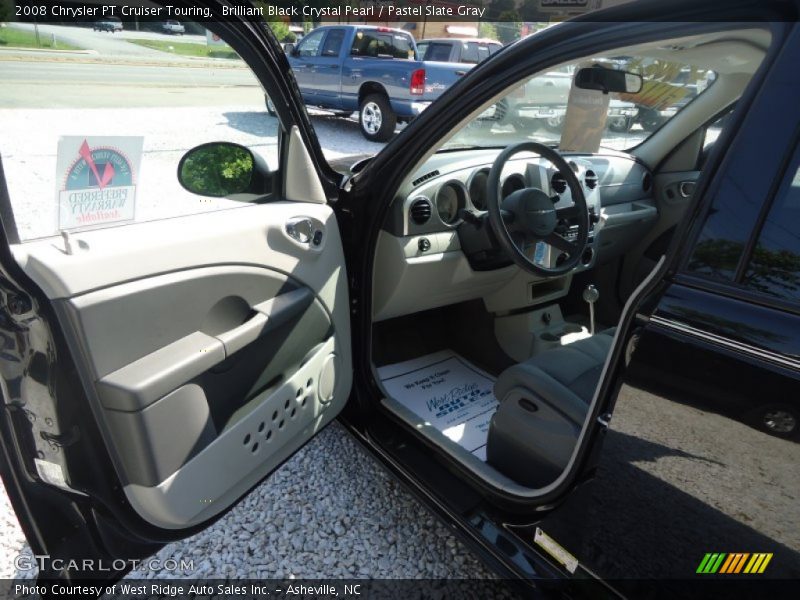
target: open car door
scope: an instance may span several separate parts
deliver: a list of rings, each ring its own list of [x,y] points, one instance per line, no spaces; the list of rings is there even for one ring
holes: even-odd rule
[[[208,25],[242,56],[261,84],[254,95],[261,104],[256,122],[277,123],[278,170],[261,172],[260,189],[249,189],[241,206],[119,226],[75,230],[61,237],[62,226],[42,238],[21,242],[17,230],[20,205],[10,179],[25,177],[12,158],[0,167],[2,347],[1,467],[3,480],[34,554],[50,556],[39,577],[117,577],[129,568],[118,565],[152,554],[161,544],[193,534],[218,518],[335,417],[348,399],[352,377],[347,281],[337,220],[325,197],[337,188],[309,125],[280,47],[263,25],[244,22]],[[83,170],[84,191],[101,194],[124,169],[103,164],[90,139],[73,158],[71,169]],[[262,104],[265,90],[275,103],[281,122],[267,116]],[[47,568],[58,559],[81,559],[64,569]],[[110,569],[97,571],[98,561],[109,561]],[[168,192],[152,202],[170,202]],[[146,201],[147,188],[139,187],[139,197]],[[174,178],[179,154],[168,172]],[[73,133],[75,124],[65,123],[65,131]]]

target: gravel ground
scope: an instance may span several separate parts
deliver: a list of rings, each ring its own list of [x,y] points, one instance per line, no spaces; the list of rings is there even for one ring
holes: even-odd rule
[[[165,546],[158,555],[160,560],[193,561],[195,569],[184,572],[157,570],[131,574],[139,578],[198,577],[203,578],[491,578],[491,573],[435,518],[383,471],[339,425],[334,422],[250,494],[228,514],[208,529],[188,539]],[[0,497],[0,536],[1,541],[0,578],[35,576],[35,571],[18,572],[14,567],[14,556],[30,552],[4,493]]]

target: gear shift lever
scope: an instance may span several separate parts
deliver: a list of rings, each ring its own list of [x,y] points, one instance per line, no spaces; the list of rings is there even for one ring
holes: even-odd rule
[[[595,316],[594,303],[599,299],[599,292],[595,286],[590,284],[584,290],[582,294],[583,300],[589,304],[590,324],[590,334],[595,335]]]

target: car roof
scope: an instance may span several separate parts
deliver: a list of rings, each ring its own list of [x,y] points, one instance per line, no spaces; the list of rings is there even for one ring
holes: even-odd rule
[[[476,42],[481,43],[503,45],[500,41],[492,39],[486,38],[428,38],[421,40],[417,43],[428,42]]]
[[[364,30],[380,30],[384,32],[393,32],[405,34],[412,37],[410,32],[406,30],[381,26],[342,23],[344,24],[336,24],[321,26],[309,31],[308,34],[320,29],[352,27]]]

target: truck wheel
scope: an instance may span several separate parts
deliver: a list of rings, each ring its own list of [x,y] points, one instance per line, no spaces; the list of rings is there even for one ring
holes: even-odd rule
[[[359,111],[359,123],[362,134],[367,140],[378,142],[384,142],[389,140],[392,136],[397,122],[397,118],[389,103],[388,99],[383,94],[373,94],[368,96],[362,101]]]
[[[516,132],[523,133],[530,133],[535,131],[540,125],[536,119],[529,118],[523,117],[518,117],[510,121]]]
[[[758,408],[752,411],[747,415],[749,420],[752,425],[761,430],[778,437],[791,438],[797,436],[800,431],[800,414],[794,407],[779,403],[773,403]]]
[[[611,117],[608,122],[608,129],[613,132],[620,133],[625,133],[629,131],[630,127],[630,123],[628,119],[624,117]]]
[[[564,116],[555,116],[553,117],[549,117],[545,119],[545,126],[549,131],[554,132],[560,132],[563,127],[564,123]]]

